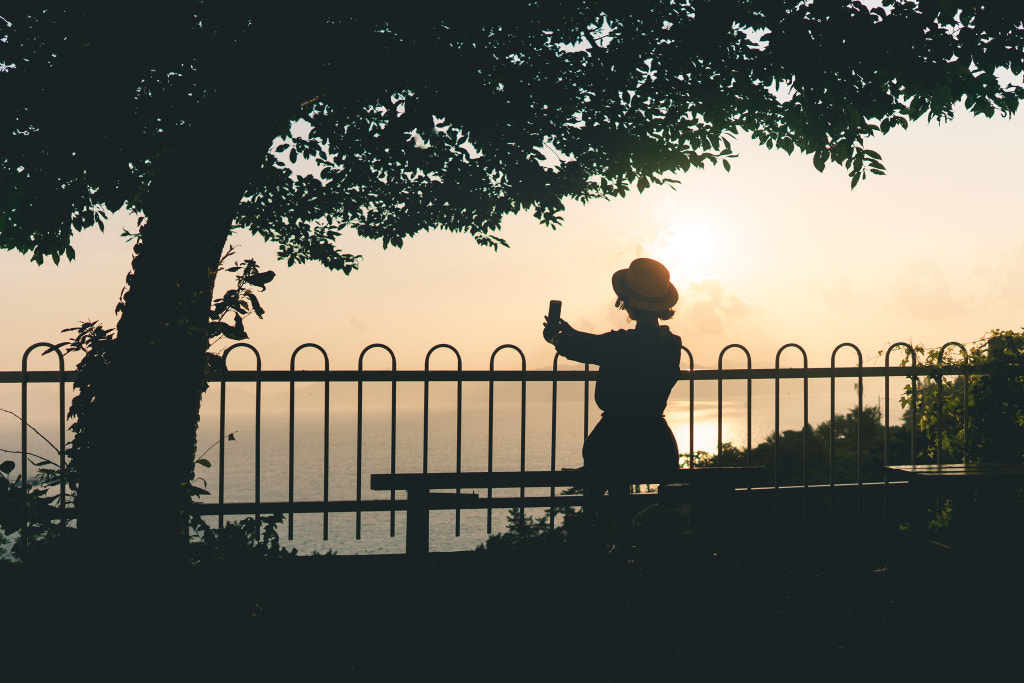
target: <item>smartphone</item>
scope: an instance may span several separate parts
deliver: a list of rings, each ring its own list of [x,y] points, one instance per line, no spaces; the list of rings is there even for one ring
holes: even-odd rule
[[[555,324],[560,318],[561,308],[562,302],[559,300],[551,300],[549,304],[548,319],[549,324]]]

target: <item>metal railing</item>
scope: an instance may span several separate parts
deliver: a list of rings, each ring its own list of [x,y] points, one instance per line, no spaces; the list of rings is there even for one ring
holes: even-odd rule
[[[366,498],[362,485],[366,473],[364,384],[370,383],[390,384],[389,472],[394,473],[398,464],[398,387],[405,384],[422,385],[422,472],[430,471],[431,387],[437,382],[455,383],[455,471],[463,472],[463,385],[487,384],[486,471],[495,471],[495,383],[512,382],[520,384],[519,470],[527,470],[527,386],[550,386],[550,470],[557,468],[559,385],[566,382],[582,386],[582,428],[579,433],[580,446],[590,428],[591,382],[596,382],[597,372],[586,365],[581,369],[559,369],[557,355],[549,370],[528,369],[526,356],[517,346],[506,344],[494,349],[487,370],[465,370],[458,349],[441,343],[427,351],[422,370],[399,370],[395,354],[386,344],[372,344],[360,352],[355,370],[331,370],[327,351],[315,344],[302,344],[292,352],[288,370],[264,370],[260,353],[250,344],[238,343],[223,351],[224,367],[237,349],[247,349],[255,361],[255,370],[228,370],[210,375],[211,386],[219,385],[218,427],[219,433],[216,503],[196,503],[203,515],[216,515],[221,526],[226,515],[264,515],[279,512],[288,514],[288,539],[292,538],[295,514],[320,513],[323,519],[323,539],[328,540],[328,515],[341,512],[355,514],[355,538],[361,538],[363,512],[378,511],[390,512],[390,535],[396,535],[395,513],[406,509],[405,501],[391,492],[388,498]],[[864,367],[861,350],[846,342],[833,350],[829,367],[809,367],[807,352],[798,344],[786,344],[776,352],[774,367],[754,368],[749,350],[736,343],[722,349],[715,368],[695,368],[693,354],[686,348],[678,386],[686,393],[688,438],[680,439],[681,466],[694,467],[723,458],[724,382],[738,380],[746,383],[746,443],[742,453],[748,466],[753,452],[753,382],[765,380],[774,381],[774,456],[771,486],[746,488],[761,493],[855,486],[888,485],[888,480],[864,481],[859,421],[856,436],[856,482],[838,482],[834,480],[836,444],[836,379],[856,378],[857,410],[864,414],[864,379],[881,378],[884,384],[884,464],[913,463],[916,454],[916,427],[911,429],[909,453],[890,453],[891,380],[909,381],[915,393],[920,378],[964,377],[963,423],[968,425],[966,392],[970,377],[983,371],[968,365],[966,347],[950,342],[939,353],[940,366],[919,367],[914,349],[904,342],[891,345],[884,355],[884,366]],[[254,387],[253,498],[246,502],[231,502],[226,492],[226,423],[228,386],[246,383]],[[10,478],[29,472],[30,386],[55,383],[60,389],[53,410],[59,412],[56,440],[60,466],[65,467],[67,394],[65,388],[75,375],[57,351],[55,370],[29,370],[30,355],[42,349],[56,351],[52,344],[38,343],[24,351],[20,371],[0,371],[0,385],[21,385],[20,461]],[[296,383],[323,383],[323,417],[322,498],[296,499]],[[288,500],[267,501],[263,495],[263,388],[265,384],[288,385]],[[355,415],[354,496],[331,496],[331,412],[340,408],[331,402],[331,386],[340,384],[356,386]],[[780,383],[790,379],[802,381],[803,478],[797,486],[780,482],[778,445],[782,437]],[[828,482],[808,481],[807,444],[810,380],[829,380],[829,408]],[[717,385],[717,451],[711,455],[695,448],[695,387]],[[296,362],[299,352],[308,349],[322,356],[322,369],[298,369]],[[390,369],[365,370],[365,358],[370,351],[387,354]],[[455,370],[431,369],[431,359],[441,350],[454,354]],[[496,370],[498,354],[516,354],[519,369]],[[509,499],[493,499],[489,490],[487,500],[478,505],[487,509],[487,533],[492,533],[491,510]],[[856,366],[837,366],[837,354],[844,349],[856,354]],[[724,360],[729,353],[744,355],[745,367],[727,368]],[[798,367],[782,367],[782,356],[798,352],[802,362]],[[944,362],[948,347],[960,350],[961,364]],[[455,535],[461,534],[461,509],[455,505]],[[68,500],[62,484],[58,502],[63,512]],[[903,351],[904,363],[893,365],[893,352]],[[942,401],[943,382],[938,383],[938,401]],[[951,457],[937,450],[935,459]],[[520,490],[521,500],[528,500],[525,489]],[[911,414],[910,425],[916,425],[916,414]],[[911,411],[916,410],[917,400],[910,401]],[[546,498],[557,496],[553,487]],[[20,450],[1,445],[7,452]]]

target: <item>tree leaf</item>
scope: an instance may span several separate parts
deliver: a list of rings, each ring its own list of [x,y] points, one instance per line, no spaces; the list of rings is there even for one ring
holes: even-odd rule
[[[251,303],[253,311],[257,316],[262,319],[266,311],[262,307],[259,302],[255,294],[250,291],[246,291],[245,295]]]
[[[273,271],[266,271],[262,272],[257,272],[253,274],[243,276],[243,279],[249,284],[256,287],[259,287],[261,291],[264,291],[266,284],[273,280],[276,275]]]
[[[828,154],[827,150],[822,150],[815,153],[813,157],[813,161],[814,167],[820,172],[824,172],[825,164],[828,158]]]

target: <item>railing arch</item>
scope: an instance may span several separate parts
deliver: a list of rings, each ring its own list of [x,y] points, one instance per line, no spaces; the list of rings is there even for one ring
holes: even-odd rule
[[[391,361],[391,373],[397,372],[397,362],[395,354],[391,348],[381,343],[374,343],[364,348],[359,355],[357,365],[360,377],[357,381],[357,427],[356,498],[357,502],[362,502],[363,444],[363,426],[364,422],[363,399],[363,381],[362,377],[365,356],[370,350],[381,349],[387,352]],[[397,379],[392,378],[391,383],[390,429],[390,473],[394,474],[396,470],[397,448],[396,430],[397,426]],[[389,494],[392,505],[390,512],[389,535],[394,538],[396,531],[396,512],[394,508],[394,502],[396,498],[396,493],[393,489]],[[356,509],[356,540],[361,539],[362,509]]]
[[[752,377],[746,378],[747,386],[747,401],[746,405],[747,415],[747,443],[745,459],[746,465],[749,466],[752,447]],[[720,375],[717,381],[718,395],[717,435],[719,464],[721,462],[723,441],[723,413],[722,409],[723,401],[723,379]],[[724,356],[730,349],[740,349],[746,356],[748,372],[752,370],[752,360],[750,352],[742,344],[730,344],[723,348],[718,357],[718,369],[721,373],[724,368]]]
[[[969,414],[967,410],[969,393],[968,389],[970,378],[969,354],[965,346],[957,342],[948,342],[939,349],[936,363],[939,367],[943,367],[943,360],[946,350],[951,347],[955,347],[960,350],[963,358],[963,407],[962,412],[964,423],[964,435],[963,450],[961,461],[966,464],[969,439]],[[942,463],[942,436],[945,432],[944,387],[943,375],[939,375],[936,397],[938,408],[938,431],[939,437],[935,442],[936,465]]]
[[[803,365],[803,412],[801,425],[803,473],[802,486],[806,489],[808,484],[807,477],[807,442],[809,423],[809,395],[808,358],[806,351],[801,345],[794,343],[787,343],[778,349],[775,359],[775,368],[778,372],[781,368],[781,358],[784,351],[791,348],[799,351],[802,357]],[[780,389],[781,377],[777,374],[774,384],[775,392],[775,421],[774,428],[775,440],[773,458],[773,476],[775,489],[779,488],[778,460],[779,456],[779,445],[781,440],[780,423]]]
[[[829,422],[830,426],[829,451],[829,487],[835,487],[834,474],[835,428],[835,400],[836,396],[835,383],[836,358],[839,351],[844,348],[852,349],[856,353],[857,361],[856,367],[861,370],[857,377],[858,412],[857,429],[856,462],[857,482],[858,486],[862,483],[861,466],[862,455],[861,450],[861,425],[863,413],[863,357],[859,347],[849,342],[845,342],[838,345],[833,349],[830,359],[832,373],[830,379],[830,411]]]
[[[221,356],[224,371],[226,371],[229,354],[236,348],[246,348],[252,352],[256,362],[255,393],[254,456],[254,501],[256,506],[255,517],[258,529],[260,526],[261,476],[261,426],[262,404],[261,386],[262,360],[259,351],[249,343],[239,342],[224,350]],[[225,491],[225,442],[227,438],[225,421],[226,417],[226,376],[222,374],[220,384],[219,446],[218,493],[218,501],[223,506]],[[218,516],[218,528],[223,528],[223,511]]]
[[[493,473],[494,440],[494,378],[488,381],[489,398],[488,403],[487,471]],[[520,471],[526,471],[526,420],[527,398],[527,383],[525,377],[521,381],[520,450]],[[501,350],[511,350],[517,353],[521,362],[521,371],[525,374],[527,365],[525,354],[518,346],[511,344],[503,344],[495,349],[492,353],[489,360],[489,370],[492,374],[495,370],[495,360]],[[486,530],[489,535],[492,531],[493,508],[488,507],[486,513]],[[487,499],[493,498],[493,489],[487,488]]]
[[[295,429],[295,369],[296,357],[300,351],[307,348],[316,349],[322,355],[324,363],[324,397],[323,470],[323,495],[325,506],[329,500],[329,413],[330,401],[329,358],[327,353],[320,345],[313,343],[302,343],[291,353],[289,368],[292,376],[289,382],[289,468],[288,487],[289,503],[294,505],[294,489],[295,451],[294,447]],[[323,540],[328,540],[328,513],[325,509],[323,513]],[[292,540],[294,531],[294,513],[290,512],[288,522],[288,539]]]
[[[22,371],[21,392],[21,466],[22,488],[27,491],[28,483],[28,452],[27,448],[29,423],[28,406],[28,360],[33,351],[40,349],[47,349],[42,354],[55,353],[58,360],[59,412],[58,419],[59,441],[58,456],[60,469],[59,504],[62,515],[66,510],[67,497],[66,438],[66,386],[67,378],[64,357],[58,346],[47,342],[38,342],[29,346],[22,355],[21,364]]]
[[[694,401],[694,359],[692,353],[686,346],[681,346],[681,352],[685,352],[688,359],[688,410],[689,446],[688,461],[690,469],[694,467],[695,418]]]
[[[551,432],[550,452],[551,462],[555,462],[557,446],[556,447],[557,424],[557,397],[558,383],[557,376],[559,355],[556,350],[552,360],[552,371],[554,375],[552,382],[552,395]],[[525,497],[525,489],[521,489],[521,495]]]
[[[457,368],[460,378],[456,380],[457,389],[456,404],[456,472],[462,473],[462,416],[463,410],[461,373],[463,369],[461,356],[456,348],[450,344],[442,343],[431,347],[426,354],[424,368],[428,374],[431,356],[439,349],[448,349],[454,354],[457,362]],[[429,397],[429,374],[424,379],[424,412],[423,435],[423,472],[428,472],[428,461]],[[461,536],[461,509],[455,508],[455,536]],[[456,494],[460,494],[462,490],[456,490]]]
[[[918,378],[916,374],[911,374],[911,403],[910,455],[909,462],[913,465],[916,459],[917,405],[917,386]],[[890,463],[890,441],[889,437],[890,417],[890,382],[891,378],[887,372],[884,382],[885,415],[884,424],[883,465],[887,467]],[[892,367],[890,358],[893,351],[898,348],[905,348],[909,357],[911,370],[915,370],[917,366],[917,355],[915,349],[910,344],[903,342],[898,342],[889,346],[885,354],[885,367],[887,371]]]

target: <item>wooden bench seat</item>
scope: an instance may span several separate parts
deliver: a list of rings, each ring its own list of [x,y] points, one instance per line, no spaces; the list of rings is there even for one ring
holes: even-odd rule
[[[552,504],[556,502],[553,488],[585,487],[589,483],[588,473],[581,469],[566,470],[546,470],[490,472],[445,472],[372,474],[370,484],[373,491],[407,491],[407,530],[406,553],[413,555],[426,555],[429,551],[429,510],[434,509],[509,507],[511,502]],[[679,469],[654,481],[639,478],[622,481],[622,484],[690,484],[704,496],[754,485],[767,471],[762,467],[705,468]],[[506,488],[552,488],[550,497],[495,498],[480,499],[477,493],[464,493],[464,489],[501,489]],[[580,497],[557,496],[567,503],[581,503]]]

